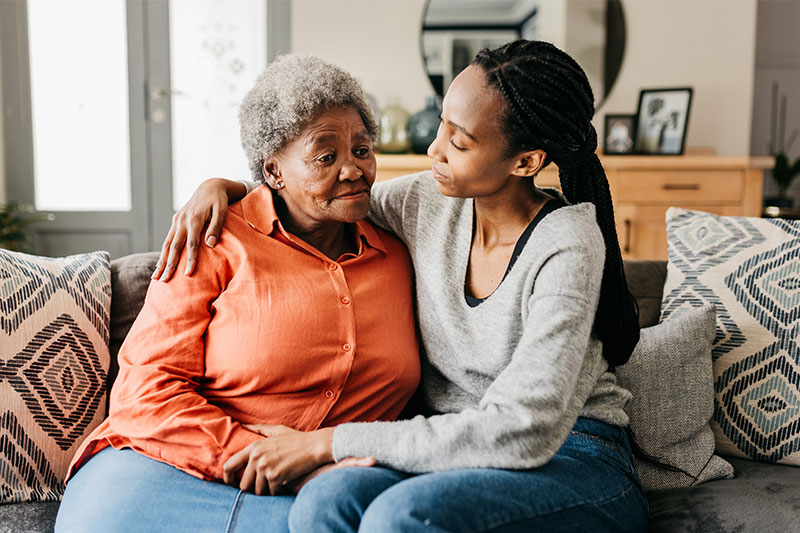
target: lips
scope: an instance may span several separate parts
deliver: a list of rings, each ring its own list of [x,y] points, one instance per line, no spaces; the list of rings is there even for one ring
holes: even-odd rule
[[[341,199],[351,199],[358,198],[360,195],[369,193],[369,189],[364,188],[358,189],[340,194],[335,197]]]
[[[437,170],[435,166],[433,166],[432,169],[433,176],[437,181],[442,182],[446,182],[451,180],[448,177],[443,175],[439,172]]]

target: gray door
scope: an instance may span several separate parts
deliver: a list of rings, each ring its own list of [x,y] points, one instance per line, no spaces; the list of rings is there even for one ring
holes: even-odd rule
[[[109,154],[100,131],[80,146],[81,151],[54,156],[62,162],[48,158],[49,144],[62,137],[64,144],[74,143],[81,133],[71,131],[70,121],[55,125],[47,121],[55,115],[44,102],[39,124],[44,124],[56,139],[40,139],[43,146],[35,145],[36,108],[32,104],[32,90],[50,88],[51,100],[57,100],[58,90],[67,95],[80,95],[69,106],[73,112],[84,108],[97,97],[91,82],[80,75],[80,68],[64,69],[77,71],[75,76],[51,74],[61,79],[59,84],[50,83],[31,70],[31,51],[42,41],[41,33],[46,32],[49,19],[36,17],[36,24],[30,25],[28,6],[24,0],[0,1],[0,24],[4,110],[4,126],[7,196],[10,201],[18,201],[53,213],[56,219],[33,227],[33,252],[55,256],[101,249],[108,250],[113,257],[148,249],[148,184],[147,129],[144,101],[140,96],[146,79],[145,60],[144,2],[131,2],[123,6],[125,27],[115,28],[127,36],[125,40],[115,42],[116,49],[127,48],[127,72],[119,72],[126,67],[116,65],[117,74],[123,76],[127,73],[128,87],[127,109],[129,161],[108,170],[124,183],[115,187],[121,194],[110,203],[118,206],[104,209],[101,201],[109,194],[98,181],[83,183],[82,160],[88,173],[94,162],[87,161],[93,149],[100,153]],[[73,182],[72,194],[100,199],[90,210],[59,209],[59,197],[64,198],[63,192],[54,189]],[[45,64],[59,66],[56,48],[33,50]],[[40,31],[40,40],[31,41],[28,29]],[[34,180],[37,171],[57,181]],[[87,20],[91,20],[92,13],[83,13]],[[108,65],[95,65],[100,72]],[[40,207],[43,202],[57,208]],[[32,6],[38,9],[37,0],[31,0]],[[73,58],[76,67],[81,59]],[[127,110],[116,110],[118,116]],[[129,187],[128,194],[122,187]],[[105,43],[97,42],[99,48]]]
[[[108,250],[112,257],[159,248],[175,210],[203,178],[219,175],[246,178],[246,163],[237,142],[236,105],[257,74],[277,52],[288,50],[289,0],[82,0],[4,0],[0,2],[0,41],[4,108],[6,177],[9,201],[19,201],[54,214],[55,220],[32,227],[34,253],[57,256],[94,250]]]

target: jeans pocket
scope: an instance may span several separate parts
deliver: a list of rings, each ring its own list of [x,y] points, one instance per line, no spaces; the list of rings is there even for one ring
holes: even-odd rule
[[[597,435],[583,431],[572,429],[567,440],[572,442],[572,447],[583,453],[600,456],[615,464],[624,472],[629,473],[634,471],[632,459],[629,455],[627,447],[620,442],[606,437]]]

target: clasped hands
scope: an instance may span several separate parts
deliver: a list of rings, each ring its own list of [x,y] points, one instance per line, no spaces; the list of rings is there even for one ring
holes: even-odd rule
[[[375,464],[375,458],[347,458],[334,464],[332,450],[333,428],[327,428],[306,432],[280,425],[262,424],[242,425],[246,429],[267,437],[253,442],[229,458],[223,466],[223,479],[226,484],[260,495],[298,492],[303,485],[318,475],[333,469],[356,466],[369,467]]]

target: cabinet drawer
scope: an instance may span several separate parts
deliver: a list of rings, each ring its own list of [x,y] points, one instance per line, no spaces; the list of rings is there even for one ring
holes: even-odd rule
[[[744,186],[744,177],[742,171],[619,171],[615,180],[614,198],[618,202],[632,202],[654,204],[696,203],[741,202]]]
[[[615,217],[620,246],[624,259],[652,259],[667,260],[667,242],[665,217],[668,206],[646,206],[638,204],[631,204],[617,203],[615,207]],[[731,205],[719,205],[707,204],[703,205],[682,206],[687,208],[716,214],[724,216],[742,216],[741,206]]]

